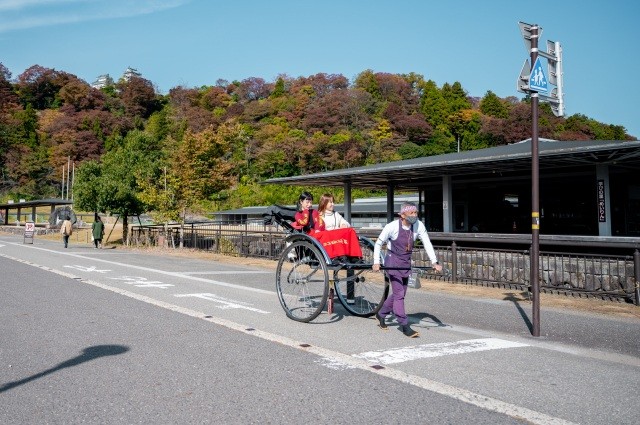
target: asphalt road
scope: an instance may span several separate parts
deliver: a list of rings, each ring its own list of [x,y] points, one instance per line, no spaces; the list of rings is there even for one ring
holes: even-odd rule
[[[414,328],[421,331],[421,338],[408,339],[392,326],[388,332],[378,329],[374,320],[350,316],[338,305],[333,315],[324,313],[308,325],[287,319],[275,295],[275,271],[237,262],[225,263],[116,249],[93,250],[89,245],[73,245],[65,250],[60,242],[35,239],[33,244],[24,244],[22,237],[0,234],[0,424],[83,424],[310,423],[371,423],[488,424],[525,423],[640,424],[638,404],[640,389],[640,321],[542,308],[540,339],[529,336],[530,311],[516,302],[484,300],[409,289],[407,306]]]

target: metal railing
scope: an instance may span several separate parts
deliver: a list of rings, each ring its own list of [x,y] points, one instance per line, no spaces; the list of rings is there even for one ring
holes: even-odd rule
[[[638,286],[640,279],[640,254],[637,249],[632,255],[587,254],[572,252],[540,251],[539,279],[541,292],[560,293],[621,301],[631,301],[640,306]],[[193,248],[231,256],[278,259],[284,247],[284,231],[276,225],[249,222],[234,224],[208,222],[166,226],[133,226],[128,244],[135,245]],[[447,245],[434,242],[434,247],[445,270],[444,274],[425,272],[426,277],[460,283],[530,291],[530,260],[529,249],[518,249],[516,242],[503,249],[468,246],[463,247],[457,246],[455,241]],[[414,254],[415,265],[429,265],[423,250],[415,249]]]
[[[262,225],[249,223],[235,224],[209,223],[190,223],[182,227],[178,225],[163,226],[159,225],[145,226],[133,226],[128,244],[140,246],[162,246],[172,248],[189,248],[210,251],[215,253],[233,256],[258,257],[277,259],[284,246],[284,233],[280,228],[274,225]]]

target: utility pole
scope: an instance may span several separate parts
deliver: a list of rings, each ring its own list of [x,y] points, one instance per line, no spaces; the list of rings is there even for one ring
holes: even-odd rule
[[[67,168],[67,173],[66,178],[67,176],[66,183],[66,194],[65,199],[69,199],[69,194],[70,176],[70,157],[68,157]]]

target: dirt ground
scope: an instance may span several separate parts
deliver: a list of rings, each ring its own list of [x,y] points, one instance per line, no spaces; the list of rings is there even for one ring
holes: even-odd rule
[[[591,297],[587,298],[575,295],[553,294],[540,293],[540,307],[547,307],[587,312],[611,316],[635,318],[640,319],[640,306],[624,302],[604,300]],[[422,279],[422,287],[420,291],[442,292],[460,296],[501,300],[508,300],[520,303],[524,307],[532,305],[528,293],[512,289],[496,288],[459,283],[455,284],[446,281]],[[189,249],[180,250],[157,248],[130,248],[122,246],[122,226],[118,225],[106,224],[105,229],[105,248],[123,249],[143,253],[158,254],[205,259],[233,264],[238,264],[239,258],[202,251]],[[275,269],[278,263],[273,260],[244,257],[240,259],[242,264]],[[70,239],[70,244],[77,243],[92,244],[90,229],[77,229]],[[46,239],[60,239],[59,235],[37,236]]]

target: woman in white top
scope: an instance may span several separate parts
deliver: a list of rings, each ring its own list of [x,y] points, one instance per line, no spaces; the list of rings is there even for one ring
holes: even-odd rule
[[[340,228],[346,228],[351,226],[338,212],[334,211],[334,199],[333,195],[329,194],[324,194],[320,199],[318,208],[318,212],[321,219],[324,224],[326,230],[332,230]]]

